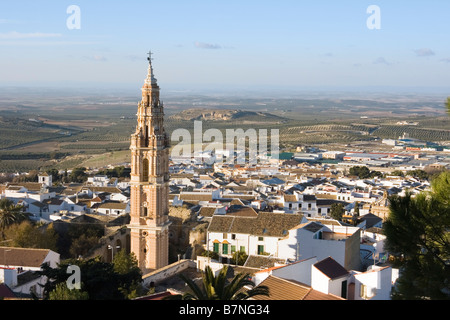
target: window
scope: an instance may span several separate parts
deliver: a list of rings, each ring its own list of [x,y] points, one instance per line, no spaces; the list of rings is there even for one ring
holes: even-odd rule
[[[236,234],[232,234],[231,237],[232,240],[235,240],[236,238]]]
[[[240,252],[241,252],[245,253],[246,249],[245,251],[245,246],[240,246]]]
[[[367,299],[367,286],[363,284],[361,284],[360,287],[360,297],[365,299],[366,297]]]
[[[292,203],[289,203],[289,209],[292,209]]]
[[[347,280],[346,280],[344,281],[343,281],[341,285],[342,285],[341,288],[341,297],[346,299],[347,297]]]
[[[262,237],[258,237],[258,241],[263,241],[265,239]]]
[[[228,254],[228,245],[227,243],[223,243],[222,246],[222,254]]]
[[[213,245],[213,251],[217,253],[219,252],[219,243],[215,242]]]
[[[262,245],[258,245],[257,250],[258,250],[258,254],[261,255],[264,253],[264,246]]]
[[[368,285],[361,284],[360,289],[360,297],[364,299],[369,299],[376,295],[376,288],[372,288],[367,286]]]
[[[146,182],[148,181],[149,169],[149,163],[148,159],[144,159],[142,164],[143,166],[143,174],[142,181]]]
[[[236,247],[237,246],[233,245],[231,247],[231,253],[235,253],[236,251]]]

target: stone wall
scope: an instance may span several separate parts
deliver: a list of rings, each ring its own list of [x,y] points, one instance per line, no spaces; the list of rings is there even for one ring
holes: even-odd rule
[[[192,260],[180,260],[165,267],[157,270],[143,276],[143,285],[148,288],[151,287],[151,284],[156,285],[160,282],[164,281],[168,278],[176,275],[185,270],[189,268],[196,268],[196,263]]]

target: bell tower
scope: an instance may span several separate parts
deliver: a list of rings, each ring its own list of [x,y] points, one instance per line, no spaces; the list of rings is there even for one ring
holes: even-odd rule
[[[163,104],[159,98],[160,91],[153,73],[151,51],[148,58],[148,73],[142,88],[142,98],[138,104],[137,117],[137,124],[135,133],[131,135],[131,143],[130,148],[131,154],[130,211],[130,222],[128,226],[130,230],[131,250],[136,256],[139,268],[145,273],[161,268],[168,265],[168,255],[169,247],[168,230],[170,223],[168,218],[169,206],[168,200],[169,180],[169,141],[168,136],[164,129],[164,119]]]

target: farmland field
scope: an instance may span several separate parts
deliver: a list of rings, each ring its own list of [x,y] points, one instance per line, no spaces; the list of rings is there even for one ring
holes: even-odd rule
[[[350,98],[294,96],[290,97],[260,98],[256,96],[246,98],[229,96],[188,95],[184,96],[168,94],[167,99],[164,103],[166,115],[165,126],[170,137],[174,129],[183,128],[193,133],[195,119],[177,115],[188,109],[204,109],[196,119],[202,123],[203,132],[210,128],[216,128],[225,133],[225,129],[278,129],[280,134],[280,147],[290,149],[300,145],[319,145],[323,147],[329,144],[373,143],[386,138],[396,139],[405,132],[412,138],[444,144],[450,144],[450,118],[445,113],[443,96],[408,97],[388,96],[383,99],[376,97],[360,99]],[[129,138],[135,127],[137,104],[140,94],[124,95],[105,93],[88,94],[77,92],[68,92],[32,90],[26,95],[18,95],[18,91],[0,89],[0,172],[10,172],[34,170],[45,170],[49,168],[69,169],[80,165],[96,167],[105,165],[109,162],[121,163],[129,161]],[[398,121],[406,121],[412,124],[398,125]]]

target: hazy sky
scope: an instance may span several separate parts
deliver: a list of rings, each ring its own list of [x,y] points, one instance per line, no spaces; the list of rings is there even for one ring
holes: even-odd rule
[[[364,0],[342,1],[263,0],[215,1],[211,0],[121,1],[80,0],[62,1],[28,1],[19,0],[0,2],[0,85],[39,85],[56,84],[65,86],[82,84],[142,85],[147,69],[146,53],[151,49],[154,54],[154,69],[161,88],[198,88],[212,86],[227,88],[256,86],[295,87],[385,86],[442,87],[450,88],[450,0],[413,1],[394,1]],[[374,12],[366,13],[371,4],[380,8],[380,20],[372,20]],[[367,25],[368,18],[371,23],[378,22],[381,29],[370,29]],[[70,5],[77,5],[81,14],[67,10]],[[80,29],[69,29],[67,19],[74,26]]]

